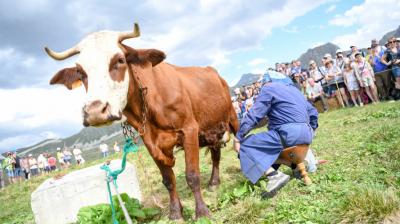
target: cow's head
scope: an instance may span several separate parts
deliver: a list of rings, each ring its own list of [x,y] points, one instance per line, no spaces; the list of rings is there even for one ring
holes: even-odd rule
[[[66,68],[61,70],[51,79],[50,84],[63,84],[70,90],[83,84],[87,93],[87,99],[83,109],[83,124],[86,126],[97,126],[110,124],[116,121],[124,120],[122,112],[127,104],[127,98],[130,81],[128,65],[135,64],[141,67],[150,66],[154,66],[161,62],[165,57],[164,53],[160,51],[152,49],[144,50],[137,50],[124,46],[121,42],[126,39],[133,38],[140,36],[139,26],[135,24],[133,32],[125,32],[103,31],[90,34],[75,46],[63,52],[55,52],[46,47],[44,48],[49,56],[57,60],[63,60],[76,54],[80,54],[75,67]]]

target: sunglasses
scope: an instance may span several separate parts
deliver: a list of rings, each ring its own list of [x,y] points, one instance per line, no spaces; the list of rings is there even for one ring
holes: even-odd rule
[[[387,43],[395,43],[397,41],[390,41]]]

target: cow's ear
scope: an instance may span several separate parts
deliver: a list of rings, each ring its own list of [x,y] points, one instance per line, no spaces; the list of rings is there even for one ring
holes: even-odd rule
[[[165,53],[159,50],[153,49],[142,49],[138,50],[134,49],[129,49],[128,53],[127,51],[126,59],[128,63],[137,64],[144,64],[148,62],[150,62],[151,63],[153,67],[163,61],[166,57]]]
[[[142,58],[142,60],[151,62],[152,63],[153,67],[155,66],[164,60],[166,57],[165,53],[159,50],[155,49],[147,49],[145,50],[138,50],[139,54],[139,58]]]
[[[75,88],[80,87],[82,84],[81,74],[78,71],[77,67],[72,67],[68,68],[65,68],[56,73],[50,81],[50,85],[58,84],[62,84],[66,86],[69,90],[71,90]]]

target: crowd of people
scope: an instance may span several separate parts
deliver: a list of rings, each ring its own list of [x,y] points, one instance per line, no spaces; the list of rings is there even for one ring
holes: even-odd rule
[[[15,183],[23,180],[23,179],[27,180],[43,174],[52,172],[58,169],[57,166],[57,161],[58,161],[60,169],[65,169],[69,167],[71,163],[72,156],[71,152],[66,148],[62,152],[60,148],[57,148],[56,157],[49,153],[41,153],[35,158],[32,153],[27,156],[18,156],[16,152],[8,152],[5,158],[2,162],[1,166],[2,170],[4,169],[5,173],[8,178],[8,183]],[[81,150],[75,147],[74,146],[73,153],[74,157],[77,164],[83,164],[84,160],[81,154]]]
[[[58,170],[67,169],[71,166],[74,161],[77,165],[81,165],[85,163],[85,160],[82,154],[82,150],[78,146],[73,146],[72,151],[66,147],[62,150],[59,146],[56,150],[54,155],[51,153],[42,153],[35,157],[31,153],[26,156],[20,156],[15,152],[10,152],[6,153],[5,157],[0,164],[0,189],[5,186],[5,176],[10,184],[19,182],[23,180],[28,180],[40,175]],[[99,145],[99,147],[103,158],[109,156],[108,144],[103,143]],[[121,149],[116,141],[113,146],[114,153],[120,153]]]
[[[366,52],[359,51],[357,47],[352,44],[349,51],[337,50],[335,56],[328,53],[324,55],[319,64],[314,60],[309,61],[308,67],[304,67],[299,60],[294,60],[290,63],[276,63],[274,68],[269,68],[267,73],[276,72],[284,75],[291,79],[293,83],[305,96],[309,102],[313,104],[318,101],[322,102],[324,112],[329,109],[328,102],[328,98],[336,98],[339,105],[343,107],[362,106],[368,103],[378,103],[381,99],[385,100],[392,99],[400,100],[400,38],[391,37],[384,46],[380,46],[377,40],[372,40],[371,45]],[[235,95],[232,99],[234,107],[239,118],[242,118],[245,113],[251,108],[261,88],[261,80],[244,87],[233,90]],[[391,81],[393,85],[392,94],[387,97],[378,93],[375,74],[384,72],[389,70],[391,74]]]

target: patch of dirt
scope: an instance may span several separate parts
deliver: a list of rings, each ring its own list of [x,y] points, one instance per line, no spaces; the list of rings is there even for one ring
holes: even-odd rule
[[[398,210],[392,213],[392,214],[388,216],[383,220],[382,224],[395,224],[400,223],[400,210]]]

